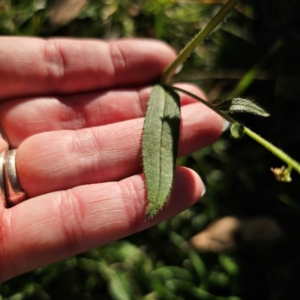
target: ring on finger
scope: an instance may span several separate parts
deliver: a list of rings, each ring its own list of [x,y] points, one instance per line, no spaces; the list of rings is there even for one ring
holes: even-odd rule
[[[14,149],[12,150],[7,150],[3,151],[0,155],[0,196],[6,207],[11,207],[22,202],[27,199],[26,192],[22,189],[18,179],[16,168],[16,152],[18,152]]]

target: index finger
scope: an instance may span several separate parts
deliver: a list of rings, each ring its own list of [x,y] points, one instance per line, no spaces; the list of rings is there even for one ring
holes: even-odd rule
[[[60,94],[75,93],[85,91],[124,86],[137,86],[151,83],[160,76],[163,71],[172,61],[175,57],[174,51],[168,46],[162,42],[143,39],[126,39],[108,42],[98,40],[68,39],[48,39],[16,37],[0,37],[0,81],[1,91],[0,100],[7,98],[55,93]]]

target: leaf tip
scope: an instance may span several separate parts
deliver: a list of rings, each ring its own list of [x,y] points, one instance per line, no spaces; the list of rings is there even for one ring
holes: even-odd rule
[[[146,219],[153,219],[155,215],[159,212],[160,209],[161,211],[161,207],[156,207],[158,206],[154,204],[149,202],[146,210]]]

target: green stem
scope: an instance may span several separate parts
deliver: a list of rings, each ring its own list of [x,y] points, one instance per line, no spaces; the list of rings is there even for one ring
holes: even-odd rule
[[[219,23],[221,23],[226,16],[235,6],[241,0],[229,0],[211,20],[186,46],[179,54],[169,67],[163,73],[160,80],[161,84],[165,84],[175,71],[192,53],[201,42],[214,30]]]
[[[218,114],[223,118],[229,122],[233,124],[234,123],[239,123],[233,119],[227,115],[227,114],[222,111],[221,111],[215,107],[215,106],[203,99],[194,94],[187,91],[183,89],[173,86],[167,86],[167,88],[179,91],[180,92],[184,93],[189,96],[197,100],[202,103],[206,106],[210,108],[210,109],[214,111]]]
[[[244,126],[244,133],[266,148],[268,150],[287,164],[289,169],[293,169],[300,173],[300,164],[283,151],[272,144],[254,132],[248,128]]]
[[[248,128],[244,126],[243,125],[244,131],[244,133],[260,144],[268,150],[287,164],[289,170],[293,169],[300,173],[300,164],[283,151],[266,140]],[[240,123],[230,117],[225,113],[221,111],[214,106],[210,103],[199,97],[195,95],[194,94],[182,89],[174,86],[168,86],[169,89],[177,90],[178,91],[186,94],[202,103],[208,107],[232,124],[236,123],[238,124]]]
[[[263,56],[243,77],[238,83],[234,90],[225,98],[230,99],[235,98],[242,95],[255,79],[257,75],[262,68],[269,59],[282,47],[283,43],[279,38],[272,46]]]

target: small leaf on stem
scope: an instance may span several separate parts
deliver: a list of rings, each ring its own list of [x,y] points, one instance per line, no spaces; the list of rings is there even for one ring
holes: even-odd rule
[[[142,145],[143,167],[146,180],[146,184],[148,200],[148,205],[146,213],[146,218],[153,218],[163,206],[167,199],[171,190],[177,153],[178,148],[180,121],[180,100],[179,95],[175,92],[167,89],[160,85],[155,85],[151,92],[144,124]]]
[[[230,128],[231,136],[236,139],[243,137],[244,133],[244,126],[238,123],[233,123]]]
[[[227,100],[217,105],[216,107],[222,111],[228,112],[230,113],[241,112],[245,112],[255,114],[260,116],[267,117],[271,115],[268,113],[261,107],[255,103],[253,101],[241,98],[235,98],[231,100]]]

